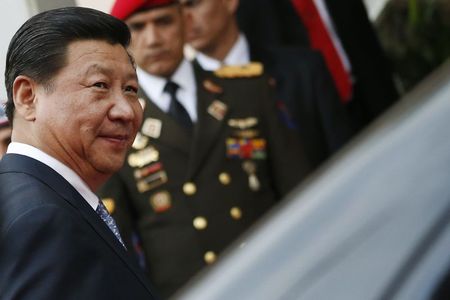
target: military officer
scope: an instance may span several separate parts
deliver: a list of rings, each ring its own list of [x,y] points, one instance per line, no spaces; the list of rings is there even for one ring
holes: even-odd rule
[[[340,102],[336,89],[319,52],[300,47],[285,47],[266,44],[264,55],[257,55],[258,47],[250,43],[245,34],[241,32],[237,22],[236,14],[240,0],[183,0],[184,10],[192,22],[187,33],[187,39],[190,44],[197,52],[195,58],[204,70],[215,70],[224,64],[229,65],[243,64],[252,61],[262,61],[267,72],[274,78],[276,94],[279,106],[285,106],[288,113],[288,124],[293,124],[296,128],[300,137],[304,142],[305,150],[309,163],[314,167],[319,166],[346,143],[353,135],[351,124],[343,106]]]
[[[203,71],[198,64],[183,59],[184,16],[177,1],[169,0],[117,0],[111,14],[126,22],[132,33],[131,52],[135,58],[140,85],[141,103],[144,108],[144,121],[123,168],[100,190],[100,195],[118,223],[129,249],[133,247],[133,231],[139,236],[150,280],[165,298],[184,284],[198,271],[216,260],[220,252],[296,185],[310,169],[303,159],[303,151],[296,135],[286,129],[279,120],[267,81],[260,64],[221,68],[214,73]]]

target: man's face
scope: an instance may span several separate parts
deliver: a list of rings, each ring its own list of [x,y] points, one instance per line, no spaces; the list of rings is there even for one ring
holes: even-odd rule
[[[138,66],[149,73],[153,75],[164,77],[170,77],[177,68],[183,57],[184,36],[183,23],[183,18],[180,7],[177,5],[164,6],[166,7],[155,8],[134,14],[126,20],[126,22],[132,34],[132,38],[130,50],[134,57]]]
[[[236,0],[184,0],[184,11],[191,22],[189,29],[186,34],[188,43],[197,50],[206,54],[213,52],[215,48],[219,47],[223,36],[234,17],[234,10],[236,6]]]
[[[90,40],[88,41],[77,41],[69,44],[66,56],[66,66],[57,73],[51,81],[49,87],[38,86],[36,96],[35,119],[33,127],[33,133],[36,146],[56,158],[70,167],[89,183],[89,178],[108,176],[117,171],[122,165],[127,151],[133,141],[142,120],[142,109],[139,103],[137,95],[138,84],[135,70],[125,49],[119,44],[114,45],[101,41]]]

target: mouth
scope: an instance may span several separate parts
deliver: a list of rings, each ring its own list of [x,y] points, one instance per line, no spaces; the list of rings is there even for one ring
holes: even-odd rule
[[[161,52],[154,53],[150,53],[146,56],[148,60],[155,61],[161,60],[162,59],[166,56],[166,52],[161,51]]]
[[[100,135],[99,137],[109,143],[113,148],[118,149],[120,150],[124,148],[128,148],[131,143],[129,134],[106,134],[104,135]]]

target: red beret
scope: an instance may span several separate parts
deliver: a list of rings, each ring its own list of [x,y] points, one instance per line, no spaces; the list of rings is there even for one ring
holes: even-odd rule
[[[119,19],[124,20],[132,14],[137,11],[144,8],[151,8],[171,4],[176,2],[178,0],[116,0],[111,11],[111,15]]]

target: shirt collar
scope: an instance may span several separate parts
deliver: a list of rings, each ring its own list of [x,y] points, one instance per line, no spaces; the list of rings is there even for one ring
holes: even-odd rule
[[[95,211],[98,205],[99,199],[90,189],[86,183],[70,168],[51,156],[39,149],[33,146],[27,144],[15,142],[11,142],[8,147],[7,153],[20,154],[37,160],[46,165],[54,170],[59,174],[66,180],[75,188]]]
[[[164,88],[166,83],[168,79],[163,77],[153,75],[148,73],[139,67],[137,67],[137,74],[139,82],[141,87],[148,96],[154,101],[158,101],[164,93]],[[171,77],[170,79],[177,84],[178,84],[181,90],[185,90],[192,91],[196,86],[195,81],[195,77],[193,67],[191,63],[188,60],[184,59],[182,61]]]
[[[223,61],[220,61],[214,58],[208,56],[200,52],[197,51],[196,58],[202,68],[208,71],[213,71],[218,69],[223,65],[242,65],[250,63],[250,54],[249,45],[247,40],[244,34],[240,33],[237,40]]]

